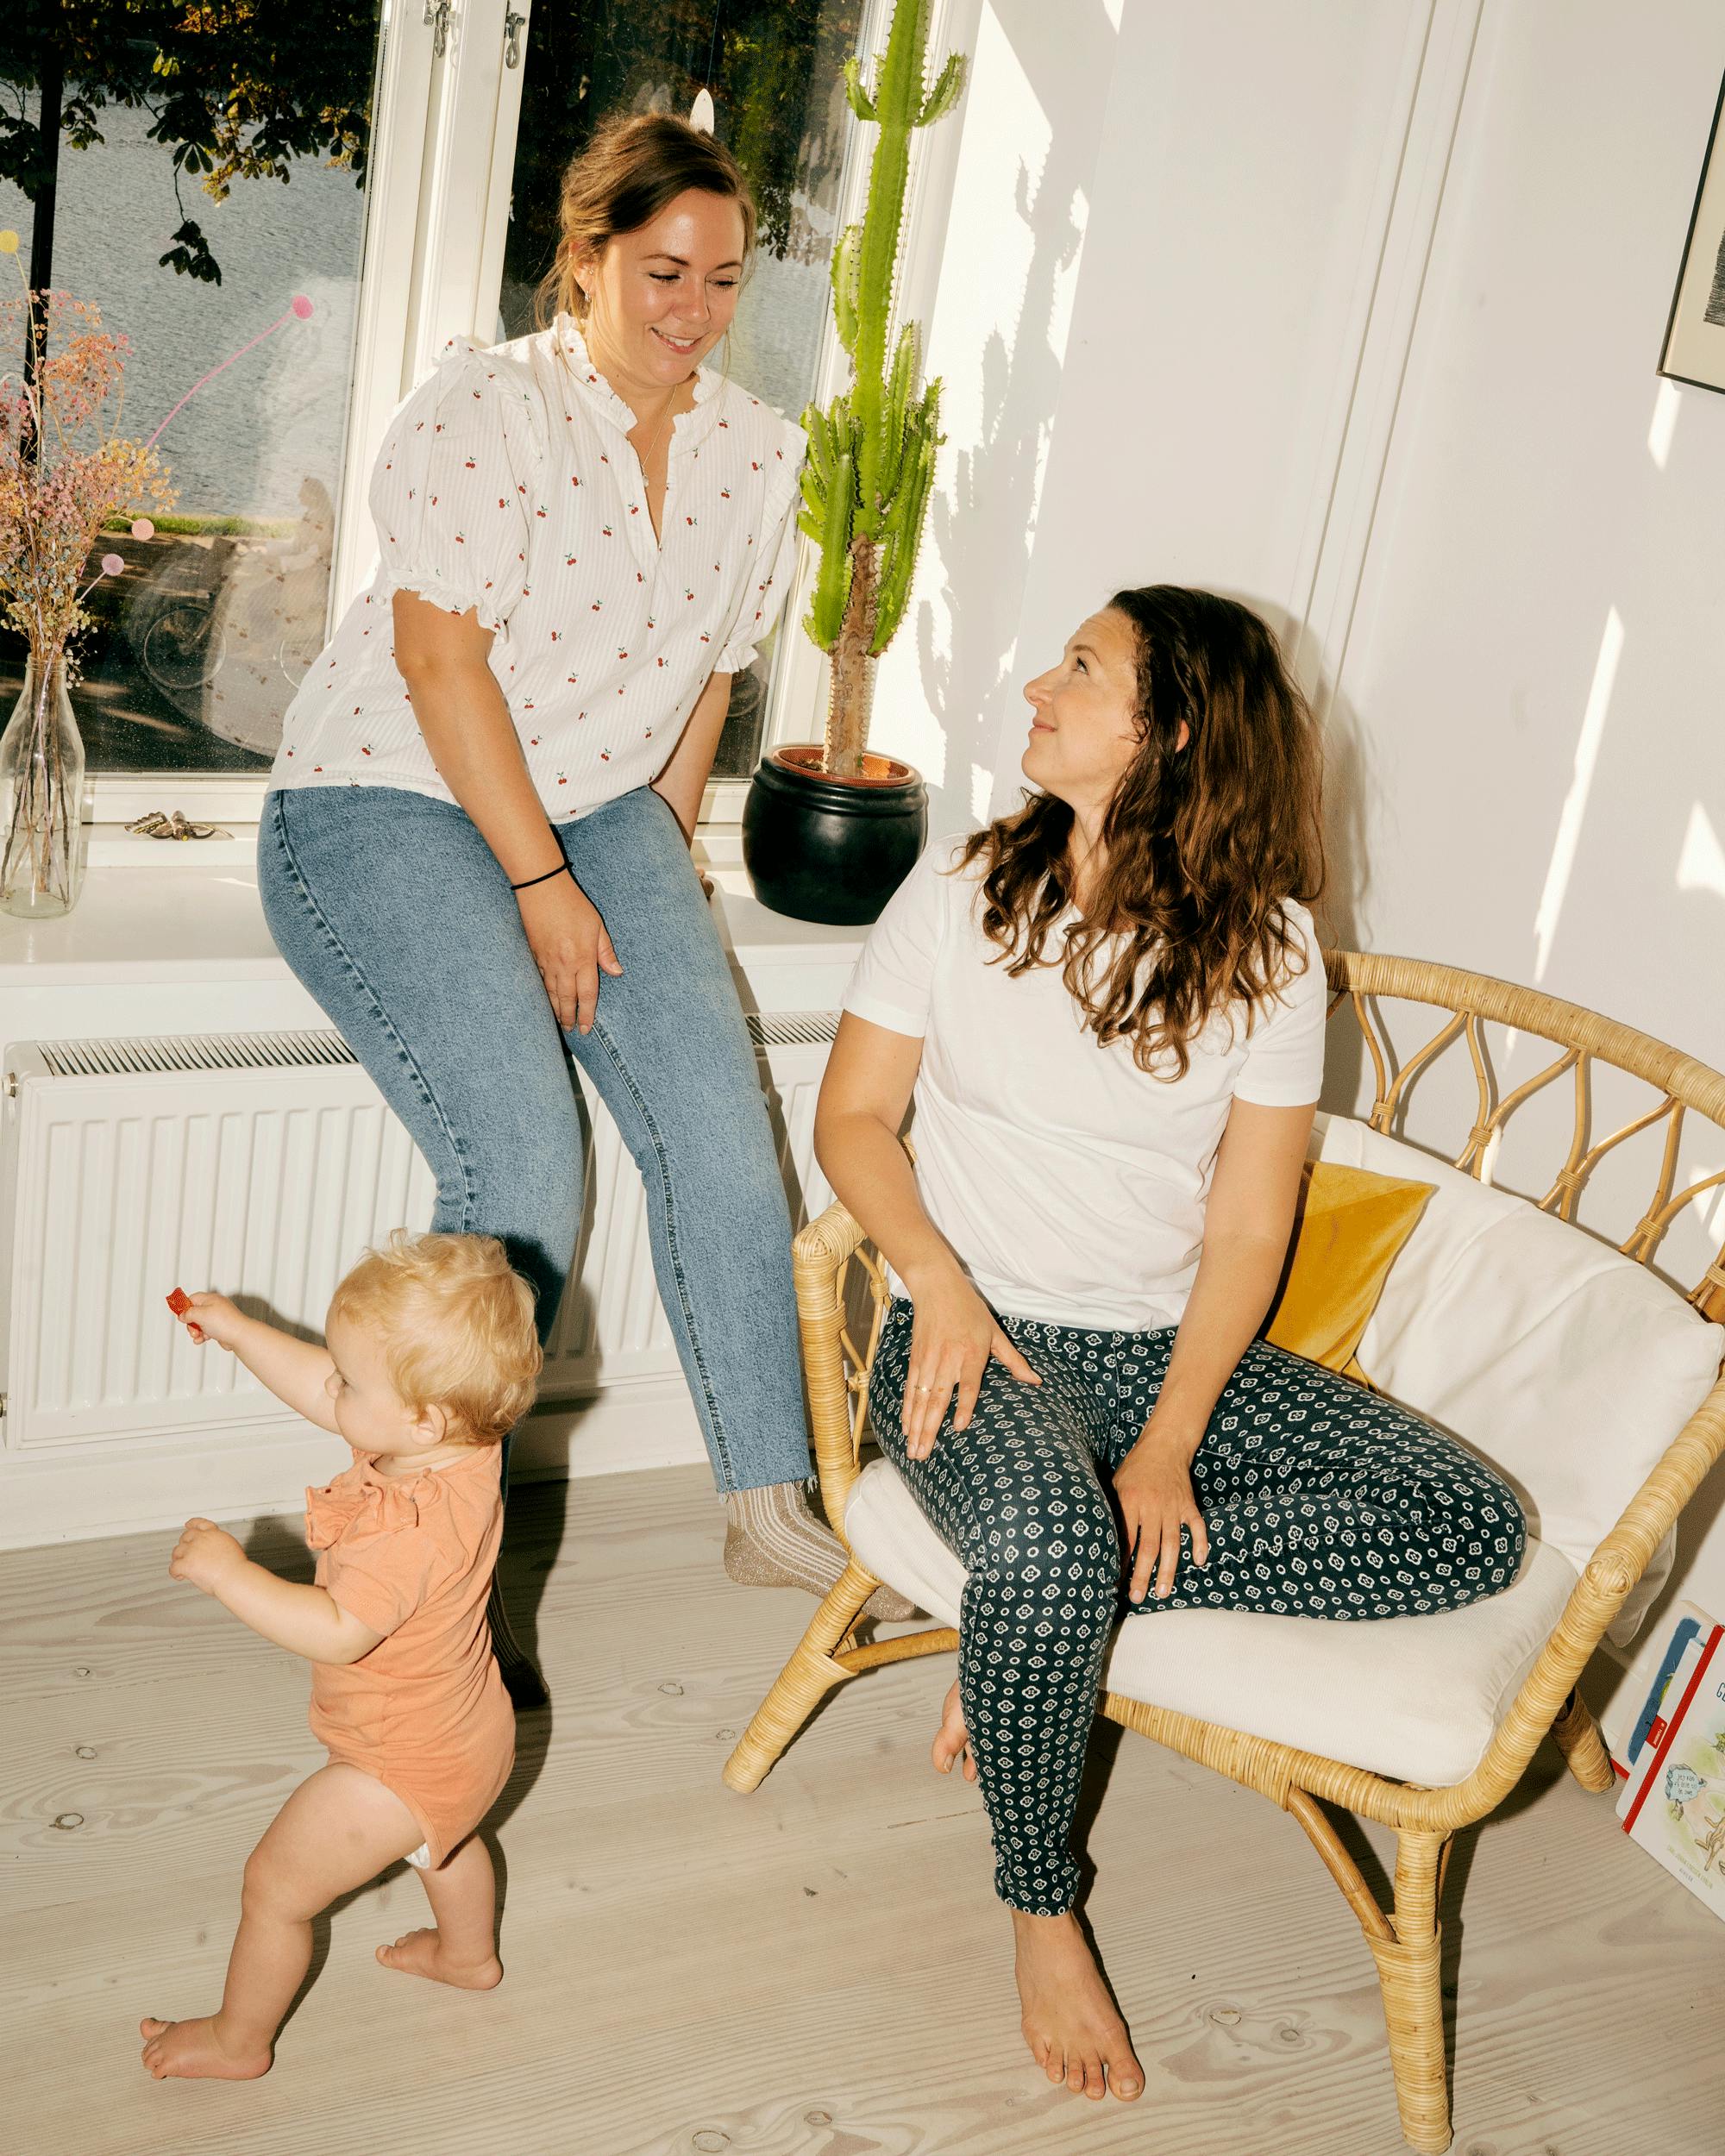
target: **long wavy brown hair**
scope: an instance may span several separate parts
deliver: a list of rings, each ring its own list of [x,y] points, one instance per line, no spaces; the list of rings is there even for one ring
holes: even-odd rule
[[[1245,606],[1214,594],[1168,585],[1117,592],[1108,605],[1131,624],[1136,647],[1138,752],[1114,788],[1101,828],[1102,870],[1082,918],[1051,957],[1046,949],[1057,922],[1072,902],[1071,808],[1042,793],[968,839],[959,868],[982,859],[983,928],[1012,975],[1054,962],[1101,1044],[1128,1039],[1138,1068],[1176,1080],[1189,1069],[1191,1044],[1214,1013],[1242,1005],[1248,1032],[1264,998],[1277,994],[1309,960],[1297,956],[1285,902],[1313,903],[1324,883],[1320,754],[1312,717],[1267,626]]]

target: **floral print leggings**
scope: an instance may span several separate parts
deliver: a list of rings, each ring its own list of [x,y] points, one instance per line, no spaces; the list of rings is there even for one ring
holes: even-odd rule
[[[900,1417],[912,1344],[912,1306],[900,1298],[888,1314],[870,1384],[871,1421],[880,1445],[969,1575],[961,1603],[958,1678],[966,1724],[994,1841],[997,1892],[1014,1909],[1056,1915],[1072,1907],[1079,1879],[1070,1837],[1104,1658],[1120,1616],[1209,1607],[1331,1620],[1378,1619],[1452,1609],[1501,1591],[1515,1578],[1526,1539],[1521,1506],[1502,1480],[1451,1438],[1370,1388],[1259,1340],[1247,1349],[1217,1404],[1190,1471],[1211,1545],[1206,1565],[1193,1564],[1186,1531],[1172,1593],[1131,1605],[1111,1479],[1145,1427],[1168,1368],[1176,1331],[1090,1332],[1007,1315],[1000,1322],[1044,1382],[1034,1388],[989,1363],[969,1427],[956,1434],[950,1411],[928,1460],[909,1460]]]

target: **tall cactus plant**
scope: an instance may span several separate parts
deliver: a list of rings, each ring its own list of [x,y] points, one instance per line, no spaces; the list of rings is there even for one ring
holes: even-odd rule
[[[932,0],[896,0],[885,51],[876,58],[873,91],[865,89],[859,60],[846,62],[846,97],[857,120],[879,125],[863,222],[841,232],[831,259],[831,282],[837,335],[852,362],[852,384],[823,411],[811,404],[802,416],[810,450],[802,478],[801,529],[821,549],[818,579],[804,626],[815,645],[831,655],[833,672],[823,762],[831,775],[860,775],[868,733],[872,661],[892,642],[906,607],[938,446],[939,379],[922,387],[919,325],[904,323],[888,357],[913,130],[932,125],[953,110],[963,88],[965,58],[951,53],[931,89],[925,73]]]

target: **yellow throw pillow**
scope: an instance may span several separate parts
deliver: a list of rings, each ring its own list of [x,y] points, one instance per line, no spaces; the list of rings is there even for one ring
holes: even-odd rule
[[[1371,1382],[1358,1364],[1356,1352],[1393,1263],[1407,1241],[1435,1186],[1320,1161],[1305,1167],[1289,1257],[1264,1335],[1271,1344],[1368,1384]]]

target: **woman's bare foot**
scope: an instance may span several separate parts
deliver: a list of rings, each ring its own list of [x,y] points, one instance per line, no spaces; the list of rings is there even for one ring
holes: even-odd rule
[[[1070,1913],[1051,1918],[1013,1911],[1017,1974],[1026,2040],[1050,2080],[1100,2101],[1110,2087],[1121,2100],[1132,2101],[1142,2092],[1144,2077],[1125,2024],[1114,2005],[1076,1917]]]
[[[375,1957],[382,1965],[461,1988],[480,1990],[492,1989],[501,1981],[504,1971],[494,1953],[474,1964],[456,1965],[445,1952],[438,1930],[423,1927],[404,1935],[391,1946],[379,1946]]]
[[[145,2068],[156,2078],[257,2078],[267,2071],[273,2061],[270,2047],[236,2048],[224,2040],[218,2028],[218,2015],[201,2019],[171,2021],[147,2016],[140,2022],[140,2034],[146,2040],[141,2055]]]
[[[969,1748],[958,1685],[955,1683],[948,1692],[943,1708],[942,1720],[932,1745],[932,1757],[936,1771],[944,1776],[962,1755],[965,1778],[974,1783],[978,1777],[975,1758]]]

